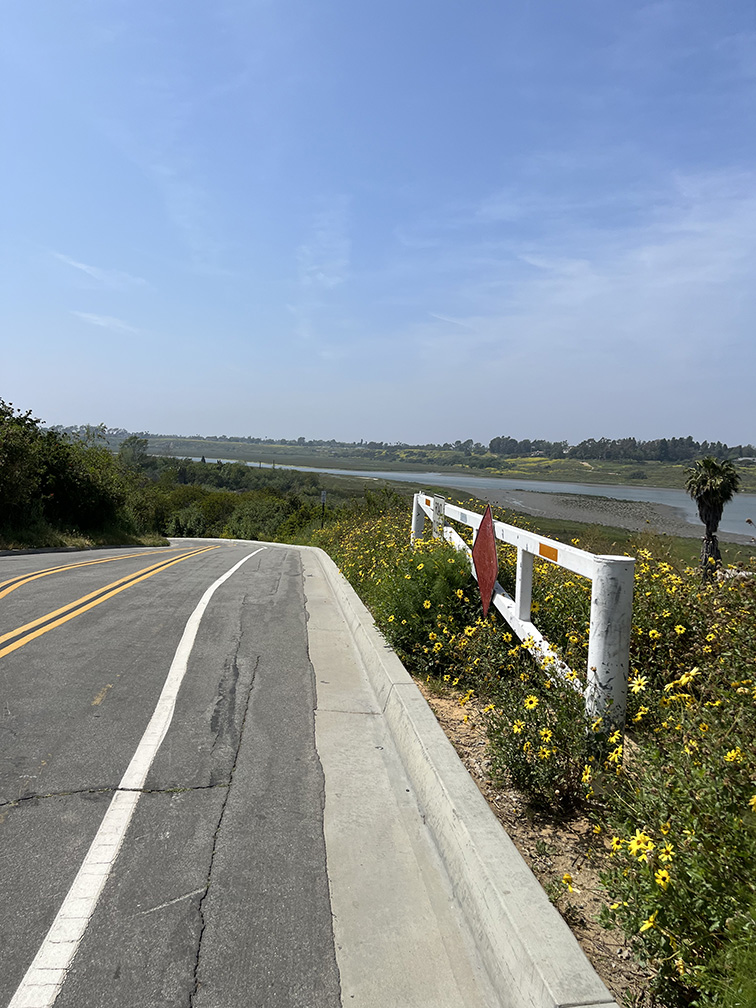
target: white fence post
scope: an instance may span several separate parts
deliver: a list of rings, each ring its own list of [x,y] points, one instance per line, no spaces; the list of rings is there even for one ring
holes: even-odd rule
[[[588,660],[588,681],[586,691],[586,713],[591,719],[605,718],[605,730],[623,727],[625,721],[634,577],[634,558],[596,555],[591,600]]]
[[[520,548],[517,552],[516,585],[515,592],[515,613],[518,619],[525,622],[530,620],[531,614],[534,555],[528,551]]]
[[[441,496],[434,496],[433,501],[433,517],[432,521],[433,527],[433,538],[442,538],[445,519],[444,510],[445,498]]]
[[[425,519],[425,515],[419,504],[419,495],[415,494],[413,498],[412,524],[411,529],[411,542],[414,543],[415,539],[422,536]]]

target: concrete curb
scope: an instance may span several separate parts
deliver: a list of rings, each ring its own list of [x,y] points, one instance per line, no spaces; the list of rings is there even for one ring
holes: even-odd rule
[[[315,558],[335,597],[417,797],[496,992],[506,1008],[615,1008],[617,1004],[586,958],[575,939],[486,803],[404,666],[385,643],[363,603],[325,552],[314,547],[293,547],[305,550]]]
[[[254,543],[274,548],[302,550],[322,572],[352,637],[355,652],[372,687],[401,760],[502,1008],[619,1008],[589,962],[578,943],[485,801],[408,672],[377,630],[370,613],[328,555],[320,548],[276,543]],[[253,545],[249,540],[207,540],[239,545]]]

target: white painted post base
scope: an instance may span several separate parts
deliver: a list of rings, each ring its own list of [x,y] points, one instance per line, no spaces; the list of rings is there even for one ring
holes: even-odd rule
[[[604,718],[606,731],[624,727],[626,713],[634,572],[634,558],[607,556],[596,556],[594,576],[592,582],[588,660],[588,679],[586,691],[586,714],[591,719]]]

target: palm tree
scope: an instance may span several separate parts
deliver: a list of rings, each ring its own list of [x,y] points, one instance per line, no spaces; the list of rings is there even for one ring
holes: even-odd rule
[[[696,501],[699,516],[705,527],[705,532],[701,552],[702,577],[704,581],[711,580],[715,569],[721,565],[721,558],[716,534],[722,515],[724,507],[739,489],[740,478],[733,463],[728,460],[720,460],[709,456],[696,461],[687,471],[685,486],[687,493]]]

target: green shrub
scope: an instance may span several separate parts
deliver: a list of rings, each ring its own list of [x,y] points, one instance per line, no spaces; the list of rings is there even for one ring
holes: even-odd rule
[[[0,530],[6,538],[32,539],[39,534],[47,542],[50,536],[44,529],[78,533],[103,530],[119,525],[130,532],[127,513],[124,509],[128,488],[122,472],[109,451],[101,442],[97,428],[86,439],[74,438],[41,427],[41,421],[28,412],[22,413],[0,399]]]
[[[413,673],[460,685],[486,699],[492,772],[500,782],[517,785],[532,802],[558,810],[582,800],[595,820],[598,838],[606,836],[606,922],[623,928],[642,959],[654,967],[653,998],[668,1008],[753,1005],[753,908],[756,897],[756,675],[756,568],[702,587],[697,571],[641,548],[637,552],[627,736],[609,735],[607,749],[597,750],[590,740],[604,737],[601,723],[586,724],[581,693],[559,679],[552,680],[496,614],[483,621],[476,587],[467,573],[467,562],[443,543],[425,539],[409,546],[409,508],[394,506],[352,514],[314,538],[329,551],[371,609],[383,633]],[[585,686],[591,585],[585,580],[545,562],[536,564],[533,591],[533,620],[570,668],[577,686]],[[515,550],[500,547],[500,581],[511,590],[515,574]],[[726,971],[735,970],[729,990]]]
[[[368,496],[361,512],[348,514],[324,530],[313,533],[313,542],[327,550],[370,608],[384,636],[414,673],[435,676],[456,673],[460,666],[460,647],[466,639],[464,631],[472,617],[476,588],[467,563],[452,547],[440,540],[419,540],[411,547],[404,525],[407,506],[390,497],[381,502]]]

